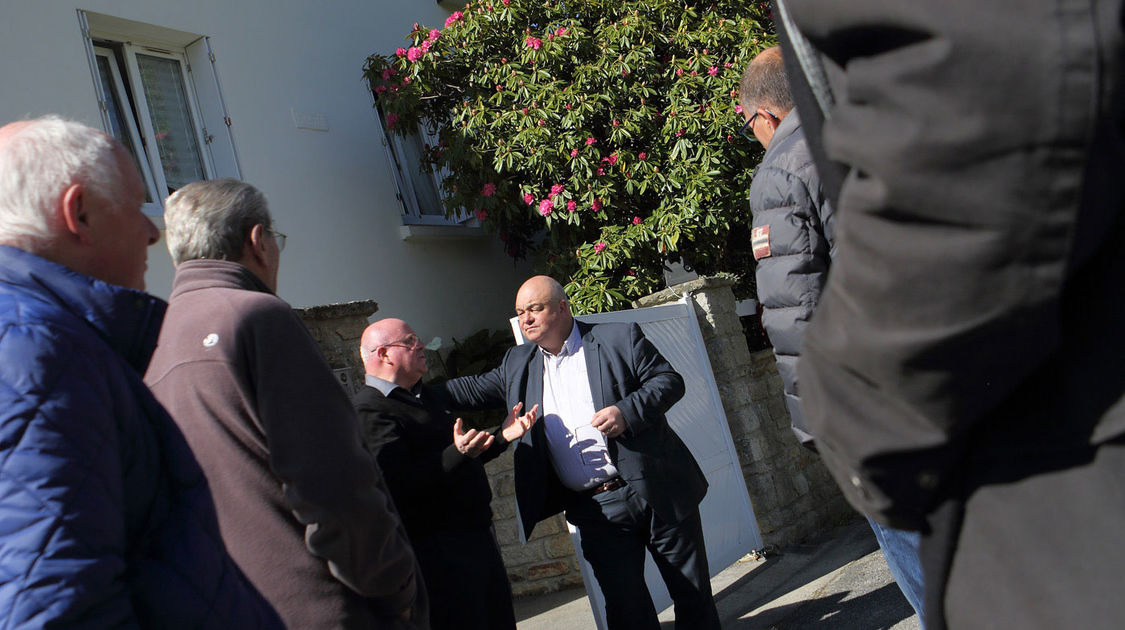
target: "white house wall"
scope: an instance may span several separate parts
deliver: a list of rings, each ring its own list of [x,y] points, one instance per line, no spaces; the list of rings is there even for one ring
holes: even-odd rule
[[[101,119],[77,17],[78,9],[210,37],[244,179],[266,192],[278,229],[289,235],[280,271],[279,294],[296,307],[372,298],[380,304],[380,315],[404,317],[424,336],[462,336],[483,327],[501,327],[511,308],[515,290],[527,274],[526,266],[515,267],[493,237],[434,241],[404,241],[400,239],[401,214],[378,123],[360,73],[364,59],[373,52],[392,53],[414,22],[440,27],[448,13],[431,0],[324,0],[320,2],[259,0],[1,0],[0,5],[0,122],[53,112],[100,127]],[[167,297],[173,268],[164,246],[151,248],[147,282],[151,293]],[[330,129],[326,132],[295,128],[291,111],[323,114]]]

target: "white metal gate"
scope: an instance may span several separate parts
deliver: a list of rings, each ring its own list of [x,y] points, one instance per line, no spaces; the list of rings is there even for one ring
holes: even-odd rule
[[[634,322],[685,380],[686,394],[667,414],[668,422],[689,448],[705,474],[709,484],[709,491],[700,506],[711,576],[715,575],[750,551],[762,546],[760,534],[701,333],[692,305],[684,299],[674,304],[578,317],[588,323]],[[580,536],[574,527],[568,524],[598,628],[605,630],[604,600],[591,568],[584,560],[580,551]],[[646,580],[657,611],[667,608],[672,602],[654,563],[649,556],[646,562]],[[510,322],[517,344],[526,342],[514,317]]]

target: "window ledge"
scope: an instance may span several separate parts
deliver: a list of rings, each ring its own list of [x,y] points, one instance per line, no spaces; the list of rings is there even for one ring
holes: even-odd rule
[[[445,225],[403,224],[399,231],[401,240],[437,240],[483,238],[488,233],[479,226]]]

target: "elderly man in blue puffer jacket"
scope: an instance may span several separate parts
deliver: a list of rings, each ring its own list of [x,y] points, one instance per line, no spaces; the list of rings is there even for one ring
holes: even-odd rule
[[[213,503],[204,477],[180,432],[140,380],[155,346],[166,303],[143,292],[147,247],[160,238],[157,230],[140,209],[146,194],[131,157],[118,143],[89,127],[55,118],[16,122],[0,128],[0,628],[46,627],[103,628],[282,628],[275,612],[245,579],[221,543]]]

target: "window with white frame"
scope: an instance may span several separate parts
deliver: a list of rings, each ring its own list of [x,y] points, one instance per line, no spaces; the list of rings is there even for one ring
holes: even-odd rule
[[[393,172],[403,210],[403,223],[409,225],[421,225],[454,226],[461,225],[474,226],[480,223],[469,213],[462,210],[450,218],[446,217],[443,203],[444,195],[440,184],[448,172],[446,168],[428,173],[421,165],[422,156],[438,144],[438,138],[423,128],[405,136],[396,134],[387,129],[386,117],[381,107],[377,106],[376,112],[383,129],[388,159]]]
[[[240,171],[229,130],[230,122],[222,102],[209,41],[205,37],[79,11],[79,17],[85,38],[98,100],[107,132],[119,140],[132,154],[146,185],[146,214],[161,216],[163,200],[174,191],[189,183],[222,176],[240,177]],[[208,131],[209,121],[211,129],[226,128],[218,134]]]

